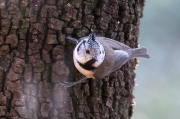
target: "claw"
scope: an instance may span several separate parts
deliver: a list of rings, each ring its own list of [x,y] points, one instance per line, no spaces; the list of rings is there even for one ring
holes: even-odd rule
[[[72,42],[78,44],[80,42],[78,40],[69,36],[65,37]]]
[[[66,88],[68,88],[76,85],[77,84],[81,83],[85,81],[86,81],[87,78],[86,77],[76,82],[68,82],[61,80],[58,82]]]
[[[67,88],[70,87],[74,86],[75,84],[76,86],[76,82],[70,82],[63,81],[59,82],[60,84]]]

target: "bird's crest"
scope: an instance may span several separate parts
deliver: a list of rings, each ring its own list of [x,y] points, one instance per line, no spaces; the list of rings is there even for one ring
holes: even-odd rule
[[[96,36],[95,32],[91,29],[91,35],[90,33],[89,37],[88,41],[90,41],[88,42],[95,41]]]

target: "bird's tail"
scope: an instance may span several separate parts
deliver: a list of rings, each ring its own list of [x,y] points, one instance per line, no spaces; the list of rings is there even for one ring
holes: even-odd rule
[[[150,57],[147,52],[147,49],[143,47],[139,48],[137,48],[133,49],[133,57],[135,57],[148,58],[149,60]]]

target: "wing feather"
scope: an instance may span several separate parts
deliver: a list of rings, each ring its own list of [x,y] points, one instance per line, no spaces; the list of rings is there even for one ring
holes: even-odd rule
[[[132,49],[130,47],[124,44],[112,39],[104,37],[99,37],[95,38],[103,45],[106,45],[114,50],[125,50]]]
[[[115,62],[114,60],[114,65],[111,69],[111,72],[113,72],[117,70],[123,66],[123,65],[132,57],[128,55],[131,55],[127,52],[122,50],[114,50],[114,56]]]
[[[103,45],[105,52],[105,58],[103,62],[98,68],[94,75],[94,77],[100,78],[101,79],[118,69],[130,59],[129,55],[132,55],[130,54],[132,53],[128,52],[125,51],[130,51],[132,50],[127,50],[131,48],[119,42],[108,38],[102,37],[97,37],[96,40],[97,40]]]
[[[104,60],[100,66],[99,66],[94,74],[94,77],[101,79],[105,77],[106,76],[108,76],[111,72],[111,67],[115,66],[114,65],[114,58],[115,54],[114,56],[114,50],[113,49],[108,47],[108,46],[105,45],[103,46],[105,51],[105,56]]]

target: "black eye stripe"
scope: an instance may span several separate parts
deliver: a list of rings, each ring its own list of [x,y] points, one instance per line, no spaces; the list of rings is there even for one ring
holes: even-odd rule
[[[87,52],[85,53],[90,54],[90,51],[88,50],[85,51]]]

